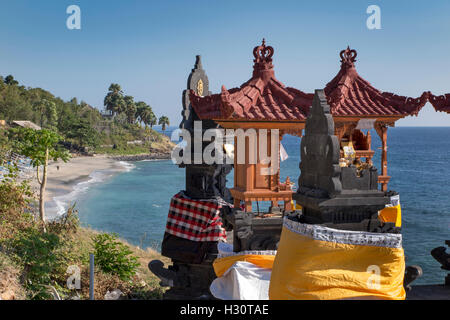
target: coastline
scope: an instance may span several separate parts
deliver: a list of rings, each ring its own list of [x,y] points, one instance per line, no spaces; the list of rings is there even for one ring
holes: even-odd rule
[[[46,215],[48,220],[56,219],[63,215],[80,194],[86,191],[91,185],[102,182],[117,174],[132,170],[135,166],[131,162],[145,160],[163,160],[170,159],[170,154],[158,154],[150,154],[115,156],[107,155],[83,156],[75,156],[66,163],[62,161],[50,162],[48,168],[47,184],[45,198]],[[34,174],[32,177],[31,185],[36,195],[39,195],[39,185]]]

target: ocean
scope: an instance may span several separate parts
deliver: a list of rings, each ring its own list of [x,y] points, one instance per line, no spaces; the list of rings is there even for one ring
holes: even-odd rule
[[[401,127],[388,129],[388,173],[391,177],[389,189],[399,192],[402,209],[402,233],[407,265],[420,265],[425,274],[413,284],[424,284],[443,283],[446,272],[440,269],[440,264],[431,257],[430,252],[433,248],[444,245],[444,241],[450,239],[450,127]],[[170,198],[180,190],[184,189],[184,169],[180,169],[169,160],[163,161],[142,161],[130,163],[127,171],[115,175],[99,172],[93,173],[91,181],[77,188],[75,204],[82,224],[106,232],[114,232],[131,243],[143,248],[151,247],[159,251],[164,231]],[[286,135],[281,142],[290,157],[281,163],[281,181],[289,176],[292,182],[297,182],[299,174],[299,154],[300,138]],[[380,169],[380,141],[377,134],[372,132],[372,149],[376,151],[373,163]],[[228,185],[232,186],[233,173],[229,173]],[[174,127],[166,131],[169,136]]]

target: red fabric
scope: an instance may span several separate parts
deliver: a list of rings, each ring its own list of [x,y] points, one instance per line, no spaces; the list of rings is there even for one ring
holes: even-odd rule
[[[208,201],[192,200],[184,197],[182,193],[179,193],[172,197],[169,210],[166,227],[166,232],[175,236],[194,241],[226,241],[226,232],[222,225],[222,221],[219,214],[222,206],[221,204],[214,200]]]

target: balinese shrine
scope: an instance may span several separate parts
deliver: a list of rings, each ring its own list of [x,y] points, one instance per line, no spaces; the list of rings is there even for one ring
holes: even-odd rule
[[[301,136],[305,121],[313,96],[296,89],[286,87],[276,79],[272,62],[274,51],[272,47],[266,46],[264,40],[262,45],[255,47],[253,51],[254,59],[253,74],[251,79],[238,88],[228,90],[222,85],[222,93],[204,97],[199,96],[195,91],[191,91],[190,99],[192,106],[199,118],[203,120],[211,119],[218,123],[221,127],[231,129],[256,129],[258,139],[260,139],[259,130],[267,129],[267,150],[270,157],[271,145],[271,130],[279,129],[279,141],[285,133]],[[256,164],[251,164],[249,160],[250,152],[255,151],[259,158],[259,141],[252,141],[248,139],[246,146],[245,164],[240,164],[236,161],[240,156],[235,148],[234,161],[234,187],[230,190],[233,197],[235,207],[239,207],[241,200],[245,203],[246,212],[252,212],[252,201],[271,201],[273,207],[278,207],[278,202],[283,201],[286,209],[291,211],[292,191],[288,182],[280,184],[279,165],[271,175],[262,175],[263,169],[268,164],[263,164],[258,157]]]
[[[305,219],[305,223],[324,225],[344,231],[352,230],[391,234],[399,233],[401,229],[395,220],[379,220],[378,214],[392,199],[387,187],[390,180],[388,172],[388,128],[395,126],[396,121],[410,115],[417,115],[428,100],[437,111],[450,113],[450,94],[436,96],[427,91],[416,99],[378,90],[360,76],[355,67],[357,52],[349,47],[339,53],[340,69],[336,76],[321,90],[309,93],[285,85],[276,78],[273,63],[274,49],[264,41],[253,49],[253,72],[251,78],[238,88],[227,89],[223,85],[220,94],[210,94],[209,82],[199,56],[188,78],[187,87],[182,96],[183,106],[181,128],[194,134],[196,121],[201,122],[202,133],[209,129],[234,129],[234,186],[230,190],[226,186],[226,177],[233,167],[229,164],[201,163],[180,164],[186,171],[186,188],[172,197],[161,251],[162,255],[171,259],[172,263],[167,269],[159,259],[151,261],[148,268],[161,279],[161,284],[172,288],[163,295],[168,299],[211,299],[210,285],[216,277],[213,263],[219,255],[219,244],[226,240],[234,253],[263,250],[270,252],[278,248],[285,217],[295,224],[295,219]],[[273,150],[277,150],[276,159],[280,158],[282,137],[287,134],[303,137],[300,168],[304,168],[299,179],[299,189],[294,193],[289,177],[281,182],[279,160],[274,164],[260,158],[259,148],[265,145],[267,156],[273,159]],[[381,167],[379,171],[372,162],[375,152],[372,148],[371,128],[381,141]],[[259,212],[258,201],[269,201],[272,207],[267,214]],[[329,186],[328,181],[335,181],[338,187],[323,197],[321,192]],[[245,149],[237,148],[240,133],[244,134]],[[292,207],[293,198],[302,206],[301,210]],[[245,134],[250,131],[255,132],[254,138]],[[202,143],[202,152],[208,144]]]
[[[366,162],[370,165],[374,152],[371,148],[371,139],[370,132],[363,134],[362,129],[375,129],[382,143],[381,164],[381,174],[378,178],[382,191],[387,191],[387,186],[390,179],[387,168],[387,133],[388,127],[394,127],[396,121],[410,115],[416,115],[428,100],[428,92],[423,93],[421,97],[415,98],[400,96],[387,92],[382,92],[373,87],[370,83],[359,76],[355,67],[357,52],[348,48],[340,52],[341,66],[339,73],[323,88],[335,122],[335,133],[343,146],[348,142],[354,151],[357,166],[360,158],[365,158]]]
[[[370,131],[364,134],[363,129],[375,129],[382,142],[381,173],[378,179],[382,190],[386,191],[390,179],[387,168],[387,128],[394,126],[396,121],[410,115],[417,115],[428,99],[430,93],[424,92],[420,98],[411,98],[377,90],[367,81],[360,77],[355,68],[357,52],[348,48],[340,52],[341,64],[338,74],[323,88],[335,122],[335,132],[341,143],[342,150],[341,165],[354,164],[361,166],[371,165],[374,152],[371,147],[371,138]],[[281,139],[284,134],[291,134],[301,137],[314,95],[286,86],[276,78],[272,61],[274,50],[271,46],[266,46],[264,39],[261,45],[253,49],[254,62],[252,78],[239,87],[228,90],[222,85],[222,93],[203,97],[192,91],[190,97],[192,106],[199,118],[203,120],[215,120],[222,128],[263,129],[279,129]],[[284,190],[287,183],[280,183],[278,172],[269,177],[259,175],[261,163],[255,165],[235,163],[234,188],[230,190],[234,198],[234,205],[244,200],[247,211],[251,211],[251,202],[258,200],[270,200],[275,207],[278,201],[284,201],[287,210],[290,206],[290,190]],[[435,98],[442,106],[442,100]],[[258,147],[249,145],[249,149]]]

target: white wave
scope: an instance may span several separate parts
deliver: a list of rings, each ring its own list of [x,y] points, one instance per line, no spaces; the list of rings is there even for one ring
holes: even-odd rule
[[[71,192],[63,195],[54,197],[51,201],[45,204],[46,208],[47,218],[49,220],[54,220],[59,218],[65,214],[70,205],[72,205],[81,194],[85,193],[92,185],[97,184],[102,182],[116,173],[118,172],[107,170],[101,170],[97,171],[93,171],[89,176],[89,179],[85,181],[80,182],[74,186]],[[129,172],[137,167],[133,164],[125,161],[117,161],[125,170],[125,172]]]
[[[133,164],[125,161],[119,161],[118,163],[125,168],[126,172],[128,172],[132,170],[137,167]]]
[[[100,183],[111,176],[112,176],[112,173],[105,172],[99,171],[93,171],[89,176],[90,180],[80,182],[74,186],[71,192],[63,195],[54,197],[51,202],[46,203],[46,211],[48,220],[54,220],[59,218],[65,214],[70,205],[72,205],[79,196],[87,191],[92,185]]]
[[[161,161],[165,161],[162,159],[143,159],[145,160],[140,160],[137,162],[148,162]]]

